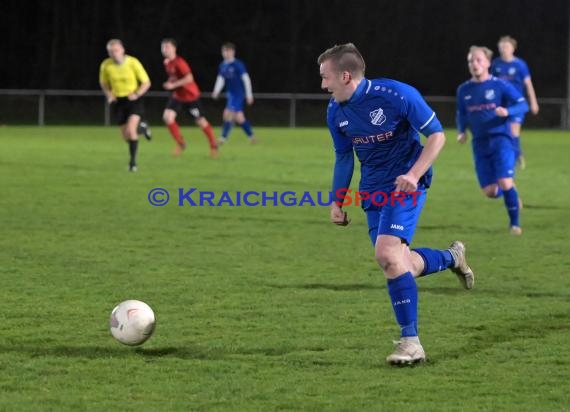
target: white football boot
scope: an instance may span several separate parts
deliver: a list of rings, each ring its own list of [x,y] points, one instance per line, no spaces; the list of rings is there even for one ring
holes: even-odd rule
[[[465,289],[472,289],[474,285],[474,274],[472,270],[468,265],[466,261],[466,249],[464,244],[460,241],[454,241],[447,250],[451,253],[455,263],[455,266],[449,269],[456,274],[459,280]]]
[[[407,338],[403,338],[399,341],[393,342],[396,346],[395,351],[387,357],[386,361],[392,365],[411,365],[417,363],[426,361],[426,355],[418,337],[411,337]]]

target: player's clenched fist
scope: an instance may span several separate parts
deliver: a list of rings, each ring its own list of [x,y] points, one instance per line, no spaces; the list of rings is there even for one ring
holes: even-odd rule
[[[344,226],[348,225],[350,222],[347,212],[344,212],[337,204],[333,203],[331,206],[330,213],[331,222],[337,225]]]

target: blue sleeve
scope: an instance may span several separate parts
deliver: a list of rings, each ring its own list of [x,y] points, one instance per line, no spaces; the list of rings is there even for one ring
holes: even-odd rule
[[[443,132],[443,128],[434,111],[429,106],[421,95],[418,90],[408,85],[404,85],[402,89],[404,96],[403,103],[404,117],[409,121],[413,128],[427,137],[436,132]]]
[[[517,116],[525,113],[529,111],[529,107],[527,102],[526,99],[524,100],[519,102],[513,105],[508,107],[509,116]]]
[[[333,173],[332,192],[332,200],[338,203],[342,203],[343,199],[338,196],[339,189],[349,189],[354,168],[354,156],[352,151],[347,153],[342,153],[336,152],[335,164]],[[347,191],[341,191],[340,194],[345,194]]]
[[[456,106],[456,124],[457,128],[460,133],[464,133],[466,129],[468,124],[465,107],[463,102],[462,95],[461,87],[457,89]]]
[[[335,154],[335,161],[333,173],[332,192],[332,200],[336,202],[342,202],[342,200],[337,194],[338,189],[349,189],[354,169],[354,158],[352,142],[348,137],[343,136],[335,126],[333,112],[330,106],[327,115],[327,123],[332,137]]]
[[[508,110],[510,116],[517,116],[525,113],[529,111],[529,107],[527,102],[525,98],[515,87],[508,83],[504,82],[503,84],[504,90],[504,98],[502,103]]]

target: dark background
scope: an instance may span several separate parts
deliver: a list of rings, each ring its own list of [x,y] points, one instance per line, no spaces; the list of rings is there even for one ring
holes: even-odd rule
[[[105,43],[111,38],[122,38],[128,53],[140,59],[153,81],[151,90],[159,91],[165,78],[160,51],[160,42],[163,37],[175,37],[179,43],[179,53],[190,62],[198,83],[203,91],[212,91],[220,57],[220,45],[227,40],[237,44],[237,56],[246,62],[256,92],[296,92],[319,93],[320,81],[316,59],[323,50],[337,43],[354,42],[367,60],[367,77],[391,77],[413,84],[425,95],[454,95],[458,84],[467,79],[466,53],[471,44],[485,45],[496,51],[497,39],[507,33],[519,41],[518,55],[528,62],[538,97],[564,97],[566,93],[568,34],[568,0],[504,0],[460,1],[446,0],[420,1],[406,0],[331,0],[327,1],[279,0],[226,1],[218,0],[101,0],[54,0],[50,1],[2,0],[0,15],[1,44],[0,89],[98,89],[99,63],[106,57]]]

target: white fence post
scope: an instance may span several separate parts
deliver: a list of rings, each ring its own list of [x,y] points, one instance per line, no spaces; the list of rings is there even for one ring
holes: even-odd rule
[[[292,94],[290,99],[289,118],[289,127],[291,128],[295,128],[296,126],[296,95]]]
[[[45,124],[45,94],[44,90],[39,92],[38,101],[38,126],[44,126]]]
[[[110,105],[106,99],[104,99],[104,124],[105,126],[109,126],[110,124]]]

